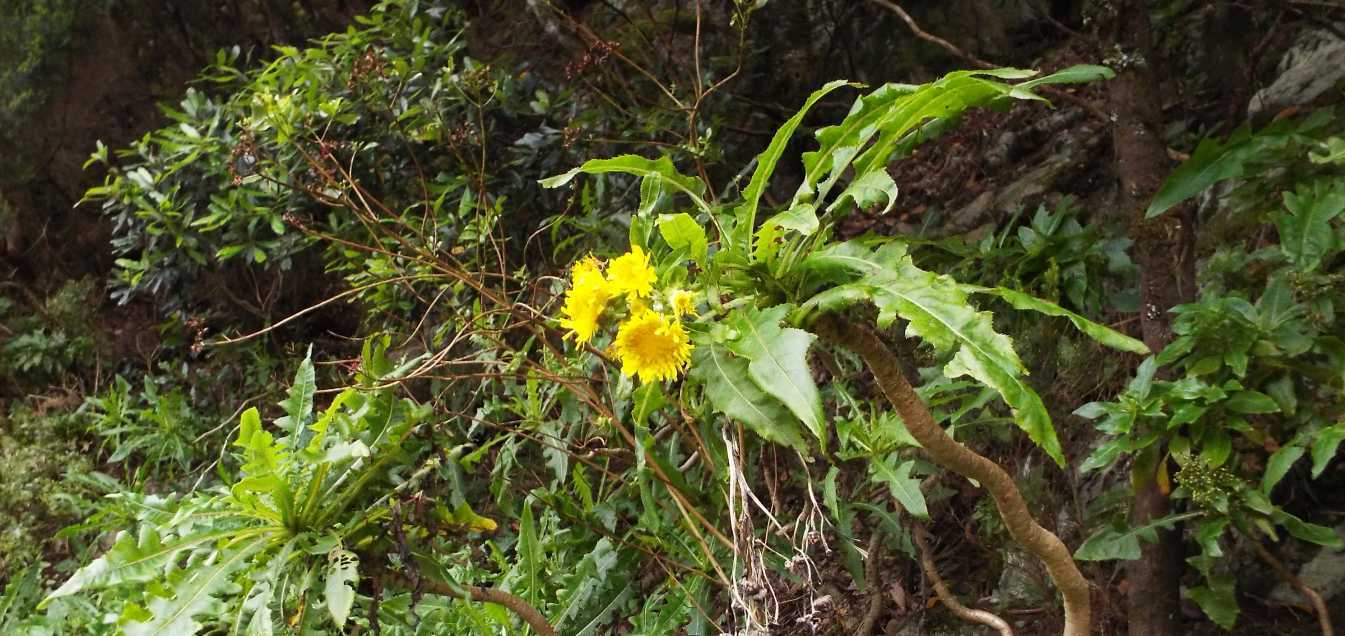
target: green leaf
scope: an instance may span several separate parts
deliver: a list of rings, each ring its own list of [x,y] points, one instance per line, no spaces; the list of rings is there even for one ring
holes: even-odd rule
[[[1002,287],[986,288],[967,286],[969,291],[992,294],[1001,297],[1016,309],[1023,311],[1034,311],[1046,315],[1066,318],[1080,331],[1099,343],[1117,350],[1148,356],[1150,352],[1145,343],[1107,327],[1089,320],[1078,314],[1063,308],[1056,304],[1016,290]]]
[[[1203,612],[1214,622],[1225,630],[1230,630],[1236,622],[1240,611],[1235,594],[1235,581],[1229,577],[1217,577],[1206,584],[1189,589],[1187,593],[1190,598],[1197,603]]]
[[[1295,445],[1286,445],[1277,450],[1268,460],[1262,480],[1261,491],[1269,496],[1273,489],[1283,478],[1294,464],[1306,453],[1303,447]]]
[[[693,351],[690,378],[705,387],[706,394],[714,408],[732,420],[742,422],[764,439],[806,452],[807,446],[797,420],[785,405],[761,389],[749,376],[748,361],[732,354],[727,348],[712,342],[699,342]]]
[[[690,255],[691,259],[699,263],[704,263],[708,250],[708,243],[705,231],[689,214],[682,213],[667,215],[661,215],[657,222],[660,233],[669,246],[675,249],[686,249]]]
[[[1315,164],[1330,164],[1328,163],[1340,164],[1345,163],[1345,138],[1339,137],[1331,137],[1321,142],[1319,146],[1320,152],[1312,152],[1309,156],[1310,161]]]
[[[519,563],[523,567],[525,575],[524,581],[527,598],[533,606],[537,606],[540,589],[539,573],[543,564],[544,554],[543,549],[538,537],[530,501],[525,501],[520,519],[517,552]],[[582,471],[576,470],[575,475],[582,475]]]
[[[633,397],[632,421],[640,425],[646,425],[650,415],[667,405],[660,383],[647,383],[642,385],[634,391]]]
[[[304,427],[311,418],[314,410],[314,395],[316,391],[314,367],[312,363],[310,346],[309,353],[300,364],[286,398],[279,404],[286,411],[286,416],[275,420],[276,425],[289,432],[293,445],[297,444]]]
[[[1183,201],[1200,193],[1220,181],[1241,177],[1249,161],[1266,150],[1286,144],[1290,138],[1286,125],[1272,125],[1254,134],[1249,127],[1243,127],[1232,134],[1227,141],[1222,143],[1211,137],[1201,141],[1189,159],[1177,167],[1159,189],[1146,212],[1146,218],[1152,218],[1161,214]]]
[[[756,168],[743,194],[743,202],[733,211],[737,220],[736,225],[744,235],[750,235],[756,225],[756,216],[760,199],[768,186],[777,164],[784,153],[790,140],[806,114],[821,98],[840,87],[858,85],[842,80],[837,80],[828,83],[810,95],[798,112],[778,128],[766,149],[756,157]]]
[[[223,555],[212,565],[175,571],[167,590],[171,596],[154,595],[146,606],[151,616],[148,621],[132,620],[122,626],[124,636],[156,636],[166,634],[197,634],[205,626],[194,617],[205,615],[216,617],[224,612],[224,604],[214,596],[224,592],[231,586],[230,576],[241,567],[243,562],[266,544],[266,537],[258,537],[243,546]]]
[[[1296,192],[1284,192],[1283,197],[1286,210],[1273,214],[1272,218],[1279,233],[1281,249],[1298,268],[1304,270],[1315,270],[1326,257],[1340,250],[1339,240],[1330,223],[1345,209],[1345,188],[1336,183],[1328,187],[1319,182],[1310,188],[1301,188]]]
[[[565,185],[580,173],[594,174],[623,173],[645,178],[658,179],[665,188],[683,193],[689,196],[699,209],[708,214],[713,213],[702,197],[705,191],[705,185],[697,179],[681,174],[677,171],[668,157],[664,156],[652,160],[636,155],[622,155],[614,158],[589,160],[580,166],[563,174],[538,181],[545,188],[555,188]]]
[[[1307,522],[1282,510],[1277,510],[1271,515],[1274,521],[1285,528],[1291,535],[1299,539],[1329,548],[1336,549],[1345,548],[1345,542],[1332,528]]]
[[[922,519],[928,518],[927,504],[920,488],[920,480],[910,476],[915,464],[914,460],[905,460],[894,469],[881,459],[876,459],[868,463],[874,480],[887,485],[891,494],[909,514]]]
[[[1336,455],[1339,445],[1345,438],[1345,423],[1338,423],[1332,426],[1322,429],[1316,433],[1311,447],[1312,467],[1312,477],[1317,478]]]
[[[823,291],[806,302],[798,313],[805,316],[815,310],[837,311],[862,301],[871,301],[879,310],[878,325],[885,328],[899,317],[907,321],[907,335],[922,338],[939,350],[956,352],[943,371],[950,378],[968,375],[997,391],[1014,412],[1015,422],[1061,466],[1065,465],[1064,455],[1048,413],[1039,396],[1023,380],[1025,370],[1008,337],[993,330],[991,313],[977,311],[968,301],[964,287],[949,277],[936,275],[915,266],[904,245],[896,242],[885,243],[872,250],[858,241],[849,241],[820,250],[807,258],[800,265],[801,274],[834,281],[844,272],[849,274],[850,282]]]
[[[1110,525],[1102,528],[1087,539],[1074,553],[1074,559],[1088,561],[1113,560],[1134,560],[1141,557],[1141,548],[1138,533]]]
[[[1232,449],[1232,439],[1222,431],[1212,431],[1204,441],[1200,456],[1210,467],[1217,467],[1223,465],[1231,455]]]
[[[1268,395],[1257,391],[1240,391],[1232,394],[1224,404],[1225,408],[1236,413],[1249,414],[1261,414],[1278,412],[1280,409],[1278,403]]]
[[[1107,80],[1114,78],[1116,74],[1109,68],[1104,66],[1083,64],[1069,67],[1048,75],[1023,82],[1017,85],[1015,89],[1029,89],[1048,84],[1063,84],[1086,83]]]
[[[343,628],[348,618],[355,599],[355,588],[358,584],[359,576],[358,568],[359,562],[357,555],[347,550],[339,548],[328,553],[328,563],[324,578],[324,599],[331,617],[338,628]]]
[[[805,236],[811,235],[818,230],[820,223],[814,206],[810,203],[799,203],[775,215],[764,221],[758,231],[755,246],[752,254],[755,261],[770,261],[779,250],[785,230],[792,231]]]
[[[880,215],[887,214],[895,204],[898,196],[898,186],[886,170],[876,170],[864,174],[850,182],[845,189],[827,208],[828,213],[843,207],[849,202],[862,211],[882,203],[883,208],[876,213]]]
[[[172,565],[183,551],[236,535],[234,530],[218,530],[191,535],[164,543],[161,534],[150,525],[144,525],[136,536],[125,532],[119,534],[115,543],[106,553],[78,570],[58,588],[46,597],[38,607],[42,609],[52,600],[89,590],[129,583],[143,583],[158,577]]]
[[[748,375],[760,388],[783,403],[824,444],[827,436],[823,420],[820,396],[807,361],[807,351],[816,337],[812,334],[796,328],[781,328],[780,323],[790,308],[784,304],[764,310],[758,310],[752,307],[736,310],[727,318],[727,324],[737,331],[737,337],[725,345],[734,353],[749,360]]]

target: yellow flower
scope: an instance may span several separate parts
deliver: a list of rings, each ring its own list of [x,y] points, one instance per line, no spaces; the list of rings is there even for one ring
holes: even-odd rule
[[[571,271],[571,287],[566,293],[562,310],[563,317],[560,323],[561,327],[568,330],[566,337],[574,337],[578,343],[587,343],[597,331],[599,319],[613,293],[602,273],[598,262],[593,256],[588,256],[576,263]]]
[[[669,321],[662,315],[646,309],[633,315],[619,327],[613,347],[622,364],[622,373],[629,377],[637,377],[643,382],[675,379],[688,364],[692,348],[688,335],[679,321]]]
[[[684,316],[689,315],[694,316],[696,299],[694,293],[686,290],[676,289],[669,293],[669,301],[675,316],[680,319]]]
[[[627,294],[633,297],[648,297],[652,295],[653,286],[656,281],[656,274],[650,264],[648,255],[637,245],[632,245],[631,251],[613,260],[608,269],[608,283],[615,294]]]

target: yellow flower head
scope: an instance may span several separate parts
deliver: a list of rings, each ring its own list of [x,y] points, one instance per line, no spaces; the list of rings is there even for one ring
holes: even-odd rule
[[[631,251],[613,260],[608,269],[608,283],[614,293],[619,294],[627,294],[633,297],[648,297],[652,295],[653,286],[656,281],[656,274],[650,264],[648,255],[637,245],[632,245]]]
[[[568,330],[566,337],[574,337],[578,343],[587,343],[597,331],[599,319],[613,293],[602,274],[598,261],[590,255],[575,264],[571,273],[571,287],[566,293],[562,310],[563,317],[560,322],[561,327]]]
[[[613,347],[622,365],[622,373],[629,377],[637,377],[643,382],[675,379],[689,362],[692,347],[687,334],[679,320],[670,321],[662,315],[646,309],[633,315],[619,327]]]
[[[684,316],[689,315],[694,316],[696,299],[694,293],[686,290],[676,289],[669,293],[669,303],[676,317],[680,319]]]

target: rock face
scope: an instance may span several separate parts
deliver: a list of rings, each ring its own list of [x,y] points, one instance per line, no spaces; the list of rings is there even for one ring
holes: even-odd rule
[[[1248,115],[1254,119],[1269,117],[1284,108],[1307,104],[1331,91],[1345,78],[1345,64],[1340,63],[1345,57],[1345,41],[1332,32],[1323,29],[1302,32],[1282,57],[1278,69],[1279,75],[1271,85],[1257,92],[1252,98],[1248,107]]]

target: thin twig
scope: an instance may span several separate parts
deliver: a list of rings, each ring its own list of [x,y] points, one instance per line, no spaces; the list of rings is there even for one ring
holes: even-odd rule
[[[1287,569],[1282,562],[1273,555],[1257,541],[1252,541],[1252,546],[1258,557],[1269,565],[1282,579],[1293,587],[1309,600],[1319,620],[1322,636],[1333,636],[1334,633],[1329,612],[1323,599],[1320,594]]]
[[[556,632],[542,613],[519,596],[494,588],[486,588],[470,585],[450,585],[444,582],[431,579],[421,579],[417,582],[434,594],[456,598],[467,598],[473,601],[497,604],[510,610],[531,627],[538,636],[555,636]],[[412,589],[419,587],[404,577],[394,575],[391,581]]]
[[[988,611],[969,608],[962,604],[951,591],[938,571],[928,544],[927,533],[923,525],[915,524],[913,535],[920,553],[920,560],[923,570],[933,586],[936,596],[952,613],[965,620],[985,625],[997,630],[1001,636],[1014,636],[1012,629],[1002,618]]]
[[[906,24],[917,37],[941,47],[954,56],[962,59],[982,69],[994,69],[1003,66],[991,63],[963,50],[947,40],[923,30],[920,26],[901,6],[890,0],[869,0],[873,3],[885,8],[894,13]],[[1045,95],[1072,103],[1088,112],[1093,117],[1104,122],[1111,122],[1111,117],[1100,108],[1091,102],[1078,96],[1053,87],[1041,86],[1037,90]]]

